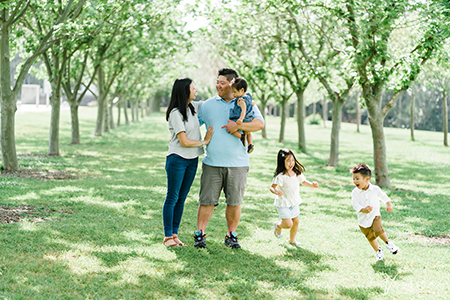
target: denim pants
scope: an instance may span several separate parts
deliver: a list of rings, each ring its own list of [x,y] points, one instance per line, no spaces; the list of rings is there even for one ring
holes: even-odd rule
[[[164,233],[166,237],[172,236],[174,234],[178,234],[178,231],[184,208],[185,201],[196,174],[198,163],[198,157],[193,159],[186,159],[176,154],[172,154],[166,157],[166,163],[165,167],[167,175],[167,193],[163,208],[163,213]]]

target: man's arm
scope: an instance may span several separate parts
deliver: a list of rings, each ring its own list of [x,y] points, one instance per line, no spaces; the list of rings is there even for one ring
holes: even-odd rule
[[[261,130],[264,128],[264,123],[262,120],[254,118],[251,122],[244,122],[240,125],[237,125],[235,121],[228,120],[228,124],[227,124],[221,127],[226,129],[228,133],[232,134],[238,130],[242,130],[246,132],[253,132]]]

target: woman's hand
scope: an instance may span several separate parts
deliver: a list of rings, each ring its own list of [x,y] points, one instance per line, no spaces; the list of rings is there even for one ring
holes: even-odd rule
[[[207,131],[205,135],[204,140],[205,145],[208,145],[211,140],[213,133],[214,133],[213,128],[214,127],[210,126]]]

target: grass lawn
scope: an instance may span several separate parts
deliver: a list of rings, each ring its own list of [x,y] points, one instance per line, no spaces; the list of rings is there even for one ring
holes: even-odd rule
[[[450,149],[442,146],[443,133],[415,131],[416,142],[409,141],[409,130],[385,128],[389,169],[393,188],[386,191],[395,206],[392,214],[382,210],[383,225],[388,235],[400,248],[399,255],[391,255],[384,246],[386,260],[375,264],[374,252],[359,230],[349,195],[353,187],[349,170],[354,164],[363,162],[373,166],[370,128],[363,125],[357,134],[355,124],[342,124],[339,168],[327,167],[331,126],[306,125],[308,154],[298,154],[295,120],[289,119],[285,144],[278,143],[279,118],[269,117],[267,121],[268,139],[262,139],[260,133],[255,133],[255,150],[251,155],[251,165],[241,219],[238,230],[242,249],[231,250],[222,245],[226,229],[223,201],[216,209],[207,229],[207,249],[194,249],[192,235],[195,230],[200,168],[186,203],[179,238],[189,246],[167,249],[162,243],[163,236],[161,212],[166,190],[165,159],[169,133],[162,111],[129,126],[122,126],[100,137],[92,137],[95,125],[96,108],[81,107],[80,111],[81,145],[70,145],[70,111],[62,111],[60,141],[62,157],[28,154],[47,154],[48,147],[49,112],[16,114],[16,141],[20,168],[66,171],[76,175],[78,179],[46,180],[0,176],[0,206],[32,207],[33,213],[24,213],[20,222],[0,225],[0,299],[312,299],[450,299],[450,293]],[[281,240],[274,237],[272,227],[278,217],[269,188],[276,162],[276,153],[282,147],[292,148],[306,168],[306,178],[320,182],[320,189],[300,187],[303,202],[297,239],[303,246],[297,249],[287,243],[287,230]]]

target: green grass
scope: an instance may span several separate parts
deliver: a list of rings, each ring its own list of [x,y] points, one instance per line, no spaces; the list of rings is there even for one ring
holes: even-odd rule
[[[30,218],[14,224],[0,224],[0,299],[308,299],[450,299],[450,247],[431,244],[423,235],[431,237],[450,235],[450,149],[442,146],[442,133],[415,131],[416,142],[409,141],[409,131],[385,128],[388,162],[393,188],[386,191],[393,201],[393,213],[382,211],[383,225],[388,235],[401,249],[396,257],[385,251],[385,262],[375,264],[373,250],[359,231],[351,204],[350,193],[353,188],[349,168],[360,161],[373,166],[370,128],[363,126],[358,134],[355,125],[343,123],[341,132],[340,165],[336,168],[327,167],[331,126],[306,125],[308,154],[298,154],[295,120],[289,118],[285,144],[277,143],[279,118],[268,117],[267,122],[268,139],[262,140],[259,133],[254,134],[256,149],[251,155],[251,166],[240,224],[238,229],[242,250],[232,250],[222,246],[226,227],[223,201],[216,209],[207,229],[207,249],[198,250],[193,247],[192,233],[196,230],[196,216],[199,187],[199,175],[195,180],[186,204],[179,238],[190,246],[168,249],[162,245],[163,236],[161,211],[165,195],[166,181],[164,167],[169,135],[163,112],[155,114],[129,126],[122,126],[100,137],[93,137],[96,108],[80,108],[82,145],[70,145],[70,121],[68,111],[62,111],[60,140],[62,157],[26,156],[20,154],[47,154],[49,113],[16,114],[16,140],[21,168],[72,171],[80,177],[75,180],[41,180],[0,177],[0,205],[14,206],[27,205],[35,207],[47,222],[34,222]],[[306,167],[306,178],[320,182],[320,189],[301,187],[302,203],[298,239],[304,247],[297,249],[289,245],[285,237],[277,241],[272,232],[272,225],[278,216],[269,190],[278,149],[285,146],[291,148]]]

